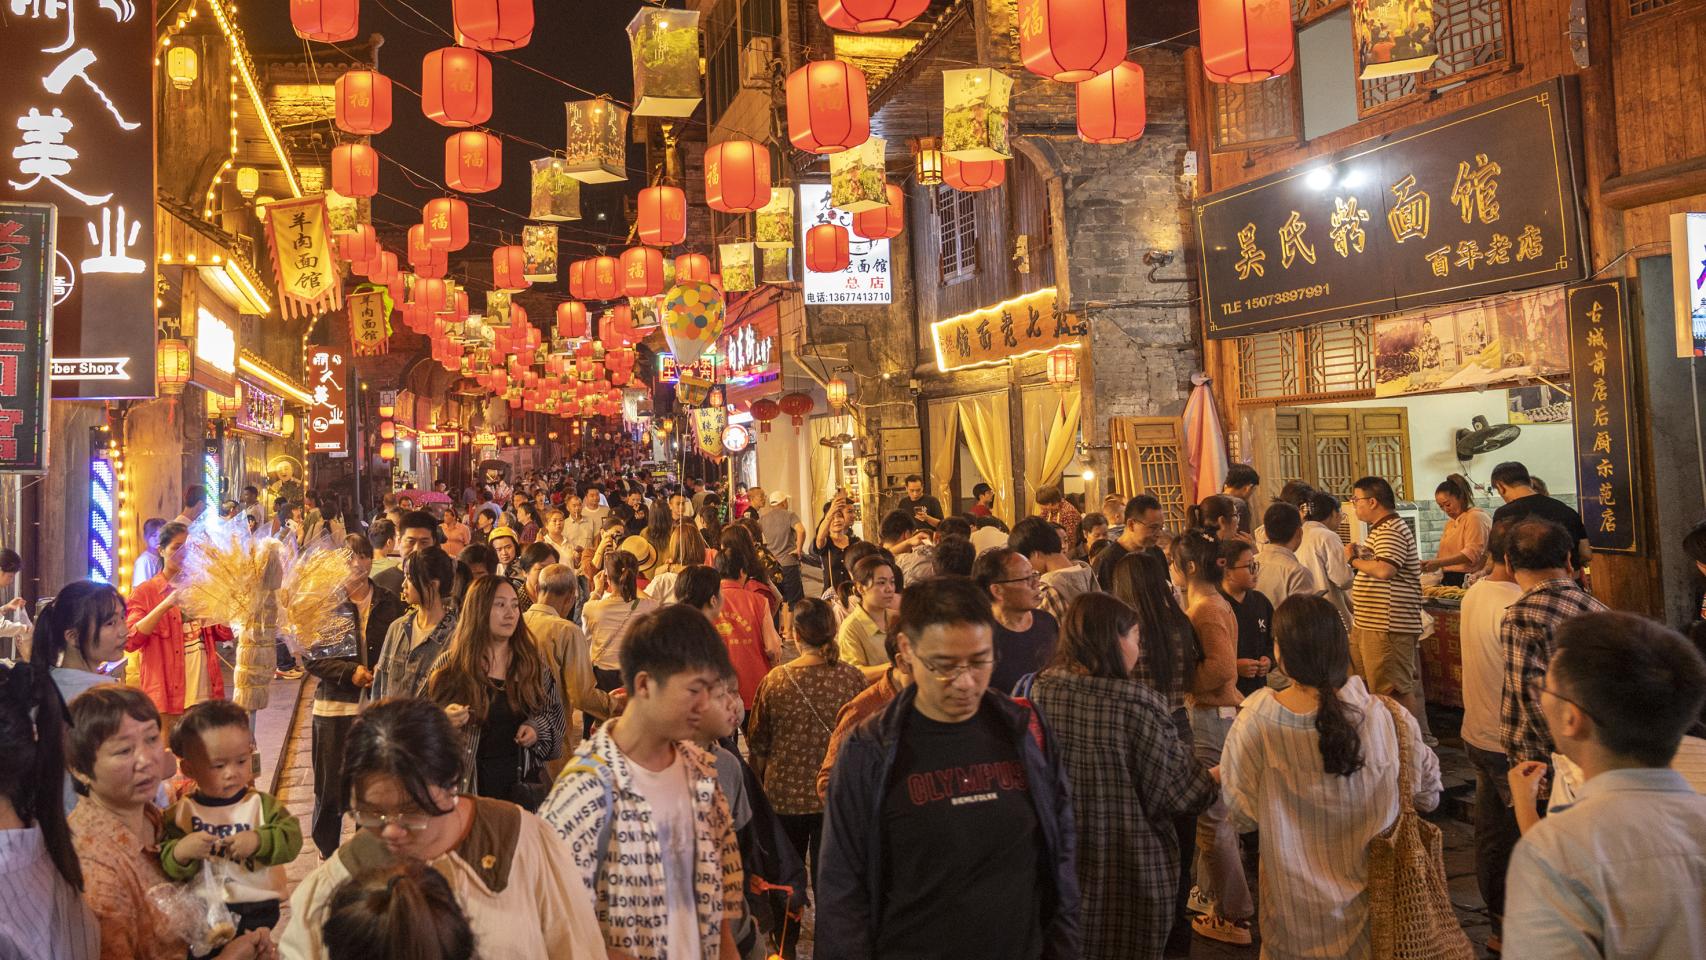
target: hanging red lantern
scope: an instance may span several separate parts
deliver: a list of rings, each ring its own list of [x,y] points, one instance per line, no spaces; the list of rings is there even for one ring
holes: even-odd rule
[[[749,411],[752,417],[760,423],[761,434],[769,434],[771,427],[771,422],[781,415],[781,409],[777,402],[768,398],[760,398],[752,402]]]
[[[1099,144],[1115,144],[1133,141],[1141,136],[1146,125],[1145,76],[1142,67],[1128,61],[1076,86],[1078,132],[1083,141]]]
[[[610,378],[611,382],[614,387],[626,387],[631,378],[631,372],[624,370],[616,370],[611,373]]]
[[[427,314],[432,315],[442,312],[448,308],[452,302],[447,281],[433,278],[424,278],[417,281],[415,288],[415,306]]]
[[[858,33],[877,33],[903,28],[927,10],[929,0],[818,0],[818,9],[825,24],[834,29]]]
[[[502,141],[498,137],[483,131],[461,131],[451,135],[446,139],[444,155],[446,185],[452,189],[469,193],[482,193],[495,189],[502,184]]]
[[[369,261],[367,276],[370,281],[379,284],[389,286],[395,282],[399,275],[399,264],[397,254],[382,249]],[[393,295],[393,301],[401,299]]]
[[[850,262],[849,236],[847,229],[835,224],[820,224],[807,231],[805,243],[806,247],[805,260],[807,267],[814,272],[825,273],[837,272],[846,268]]]
[[[358,0],[290,0],[290,13],[293,29],[299,37],[320,42],[335,43],[352,39],[358,34],[359,8]]]
[[[965,192],[977,192],[999,186],[1005,181],[1005,162],[1000,160],[980,161],[961,161],[945,153],[943,175],[944,181],[953,188]]]
[[[658,185],[640,189],[638,197],[637,237],[644,243],[661,247],[679,243],[684,240],[686,227],[686,194],[681,188],[667,185]]]
[[[457,44],[489,52],[498,52],[524,47],[530,42],[534,27],[534,12],[532,0],[453,0],[453,23]]]
[[[621,263],[617,257],[605,255],[591,260],[587,273],[588,299],[601,300],[613,300],[624,296]]]
[[[357,224],[354,230],[336,234],[340,258],[355,264],[366,264],[378,254],[379,250],[376,231],[371,224]]]
[[[463,249],[469,243],[469,224],[467,203],[457,198],[435,198],[426,204],[423,212],[424,238],[434,251],[454,251]]]
[[[818,154],[838,153],[864,143],[871,135],[866,77],[858,67],[841,60],[811,61],[788,77],[786,88],[787,114],[790,142],[799,149]]]
[[[374,197],[378,191],[377,177],[378,155],[371,146],[363,143],[340,144],[331,151],[331,181],[333,191],[347,197]]]
[[[433,261],[439,256],[438,252],[434,251],[427,242],[425,236],[425,227],[424,223],[410,226],[407,232],[407,247],[406,254],[410,264],[416,266]]]
[[[1035,74],[1061,82],[1082,82],[1111,69],[1124,58],[1127,46],[1126,0],[1018,0],[1017,13],[1021,57],[1025,67]]]
[[[1078,350],[1071,346],[1063,345],[1055,348],[1047,354],[1047,379],[1050,384],[1061,390],[1065,390],[1077,384],[1079,380]]]
[[[427,117],[444,126],[467,127],[485,123],[492,115],[492,78],[490,61],[477,51],[455,46],[437,49],[427,54],[423,60],[422,89],[421,94],[423,110]]]
[[[587,310],[585,304],[579,301],[571,300],[559,304],[556,311],[557,323],[557,337],[564,339],[578,339],[586,337],[589,327]]]
[[[852,232],[865,239],[874,240],[891,239],[903,233],[905,217],[905,194],[902,188],[894,184],[886,184],[887,204],[883,207],[858,213],[853,216]]]
[[[780,411],[790,416],[793,424],[796,428],[803,426],[805,416],[813,411],[814,405],[812,398],[808,394],[795,392],[785,395],[779,401]]]
[[[1288,72],[1295,62],[1295,43],[1291,4],[1286,0],[1199,0],[1199,34],[1204,71],[1211,81],[1219,83],[1248,83],[1259,82]]]
[[[578,300],[590,299],[590,287],[586,279],[590,276],[591,260],[578,260],[569,265],[567,273],[567,287],[570,296]]]
[[[495,248],[492,255],[493,286],[502,290],[524,290],[532,285],[525,277],[525,249],[519,245],[507,245]]]
[[[709,146],[704,156],[706,200],[707,205],[717,211],[734,214],[753,212],[769,203],[771,188],[771,161],[768,147],[749,140],[729,140]]]
[[[614,306],[603,315],[599,331],[599,344],[605,349],[607,356],[618,349],[634,342],[637,338],[633,325],[631,308],[625,303]]]
[[[711,265],[709,257],[703,254],[695,253],[688,253],[677,257],[675,261],[676,275],[676,284],[682,284],[692,282],[708,282],[711,275]]]
[[[336,126],[345,132],[357,135],[376,135],[388,129],[392,121],[392,80],[374,70],[350,70],[341,75],[334,84],[334,118]]]
[[[623,294],[630,297],[650,297],[663,293],[665,285],[663,256],[661,251],[653,247],[639,246],[626,249],[620,258]]]

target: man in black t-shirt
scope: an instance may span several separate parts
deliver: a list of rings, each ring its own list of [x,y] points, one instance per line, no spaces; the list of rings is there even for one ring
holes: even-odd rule
[[[1565,528],[1570,534],[1576,549],[1573,559],[1578,576],[1591,560],[1592,551],[1587,532],[1579,512],[1563,502],[1537,491],[1527,467],[1518,461],[1502,462],[1492,470],[1491,481],[1505,503],[1492,514],[1494,523],[1506,520],[1514,522],[1532,517],[1551,521]]]
[[[1151,551],[1162,555],[1158,543],[1165,521],[1164,509],[1156,497],[1145,493],[1129,499],[1125,509],[1123,529],[1094,558],[1092,566],[1102,590],[1112,590],[1112,575],[1115,566],[1121,558],[1132,552]]]
[[[985,593],[994,615],[993,640],[997,660],[989,682],[990,688],[1009,694],[1022,677],[1042,669],[1052,656],[1059,633],[1059,623],[1053,615],[1041,608],[1040,578],[1027,557],[1008,547],[999,547],[979,555],[974,564],[972,578]]]
[[[1061,960],[1080,954],[1074,828],[1064,771],[1048,750],[1041,720],[1027,707],[988,688],[997,661],[988,596],[967,579],[944,576],[905,589],[898,618],[900,658],[911,663],[914,680],[883,712],[869,718],[850,734],[835,759],[828,788],[817,892],[816,956],[821,960]]]
[[[925,494],[922,478],[916,474],[905,478],[905,495],[895,507],[913,520],[916,530],[933,530],[945,516],[940,502],[937,498]]]

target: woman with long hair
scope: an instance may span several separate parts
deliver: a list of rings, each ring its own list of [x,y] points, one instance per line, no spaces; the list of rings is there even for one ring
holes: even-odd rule
[[[707,543],[715,543],[720,541],[723,525],[721,517],[722,509],[720,502],[715,500],[715,494],[707,495],[706,502],[697,510],[695,522],[703,537]]]
[[[1321,597],[1299,596],[1287,599],[1275,614],[1274,633],[1279,662],[1292,683],[1285,690],[1260,689],[1246,701],[1226,740],[1220,771],[1225,800],[1239,829],[1260,831],[1263,955],[1279,958],[1324,957],[1360,959],[1371,957],[1367,895],[1367,845],[1372,838],[1388,828],[1398,814],[1399,736],[1404,738],[1412,757],[1413,803],[1418,810],[1432,810],[1441,791],[1438,760],[1423,741],[1413,716],[1387,699],[1370,695],[1361,678],[1352,675],[1346,628],[1331,604]]]
[[[518,593],[508,579],[488,575],[474,580],[462,604],[457,630],[426,684],[423,696],[444,708],[453,725],[463,730],[471,762],[465,772],[467,791],[536,809],[544,791],[535,789],[546,761],[557,757],[565,728],[561,703],[552,673],[523,620]]]
[[[640,594],[638,587],[639,561],[629,552],[617,549],[607,552],[602,572],[593,580],[590,599],[583,607],[582,615],[599,689],[613,691],[621,687],[620,654],[623,640],[631,624],[660,606],[658,601]]]
[[[86,689],[99,684],[122,682],[122,673],[116,677],[100,672],[101,665],[123,658],[126,639],[125,601],[113,586],[91,580],[79,580],[68,584],[42,606],[36,617],[31,642],[31,661],[42,676],[50,676],[61,697],[67,702]]]
[[[1085,960],[1135,960],[1160,957],[1173,922],[1181,861],[1172,818],[1197,814],[1213,803],[1218,793],[1206,767],[1192,757],[1190,745],[1178,739],[1166,699],[1131,676],[1142,657],[1140,615],[1129,606],[1107,593],[1091,592],[1078,596],[1069,608],[1050,664],[1037,675],[1031,694],[1073,774],[1073,804],[1078,836],[1078,868],[1081,895],[1080,920]]]
[[[672,533],[676,525],[671,516],[671,510],[655,507],[648,511],[643,536],[660,557],[667,551]]]
[[[1222,541],[1241,539],[1253,541],[1250,535],[1241,533],[1241,525],[1244,521],[1245,511],[1249,509],[1248,504],[1240,498],[1224,494],[1215,494],[1203,498],[1201,502],[1188,508],[1186,512],[1186,528],[1205,528]]]
[[[722,612],[723,602],[721,587],[722,577],[712,566],[696,565],[685,568],[676,578],[673,585],[672,602],[690,606],[703,612],[714,623]]]
[[[685,523],[675,526],[671,533],[667,549],[660,554],[660,561],[643,592],[648,596],[661,602],[668,602],[673,596],[674,585],[679,574],[690,566],[709,564],[711,552],[695,524]]]
[[[750,712],[760,683],[773,664],[780,660],[781,640],[775,626],[770,600],[775,597],[774,588],[753,578],[754,557],[751,544],[742,530],[732,527],[725,530],[714,567],[721,576],[722,609],[716,620],[717,628],[729,650],[730,658],[737,672],[743,706]]]
[[[1487,557],[1487,543],[1493,520],[1490,515],[1476,505],[1473,490],[1468,480],[1460,474],[1451,474],[1436,487],[1434,498],[1437,505],[1449,520],[1442,532],[1436,557],[1421,564],[1423,572],[1442,571],[1445,586],[1462,586],[1468,574],[1480,571]]]
[[[402,600],[409,605],[404,614],[393,621],[387,631],[364,701],[373,702],[388,698],[419,696],[438,659],[447,646],[456,624],[456,610],[451,601],[453,587],[457,579],[457,568],[449,556],[439,547],[424,547],[409,555],[402,563]]]
[[[814,541],[815,550],[822,560],[824,583],[826,595],[836,590],[840,584],[851,579],[851,571],[846,559],[847,550],[861,539],[851,531],[852,509],[844,491],[837,491],[836,497],[826,508],[818,525]]]
[[[761,537],[756,531],[757,521],[743,521],[728,525],[718,543],[718,556],[714,566],[728,579],[737,581],[742,588],[763,597],[772,617],[778,616],[782,608],[782,598],[776,585],[780,577],[779,568],[763,546]]]

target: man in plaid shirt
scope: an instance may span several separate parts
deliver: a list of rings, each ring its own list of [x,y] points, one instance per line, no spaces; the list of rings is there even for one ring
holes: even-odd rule
[[[1523,594],[1507,609],[1498,634],[1505,654],[1506,673],[1502,689],[1501,739],[1511,765],[1531,760],[1549,763],[1555,746],[1539,704],[1538,684],[1544,676],[1555,649],[1555,630],[1564,622],[1582,614],[1605,611],[1607,607],[1575,582],[1570,564],[1576,545],[1566,528],[1549,520],[1527,519],[1514,525],[1507,558]]]

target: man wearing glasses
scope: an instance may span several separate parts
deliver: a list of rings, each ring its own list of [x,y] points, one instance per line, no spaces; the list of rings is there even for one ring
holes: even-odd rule
[[[1059,634],[1059,621],[1049,612],[1041,609],[1041,577],[1025,556],[1008,547],[1000,547],[981,554],[973,566],[973,580],[984,590],[994,616],[993,639],[997,660],[989,681],[990,688],[1009,694],[1023,677],[1042,669],[1051,657]]]
[[[1092,565],[1102,590],[1111,592],[1113,571],[1119,560],[1130,552],[1153,551],[1164,558],[1159,542],[1164,525],[1165,516],[1161,503],[1152,495],[1144,494],[1131,498],[1125,506],[1123,532],[1097,553]]]
[[[1063,769],[1047,743],[1041,722],[1030,709],[989,688],[997,662],[993,615],[987,593],[962,578],[940,578],[907,587],[899,613],[900,651],[913,665],[914,683],[844,740],[830,776],[818,890],[816,941],[819,960],[902,958],[1031,960],[1077,957],[1080,945],[1073,817]]]

